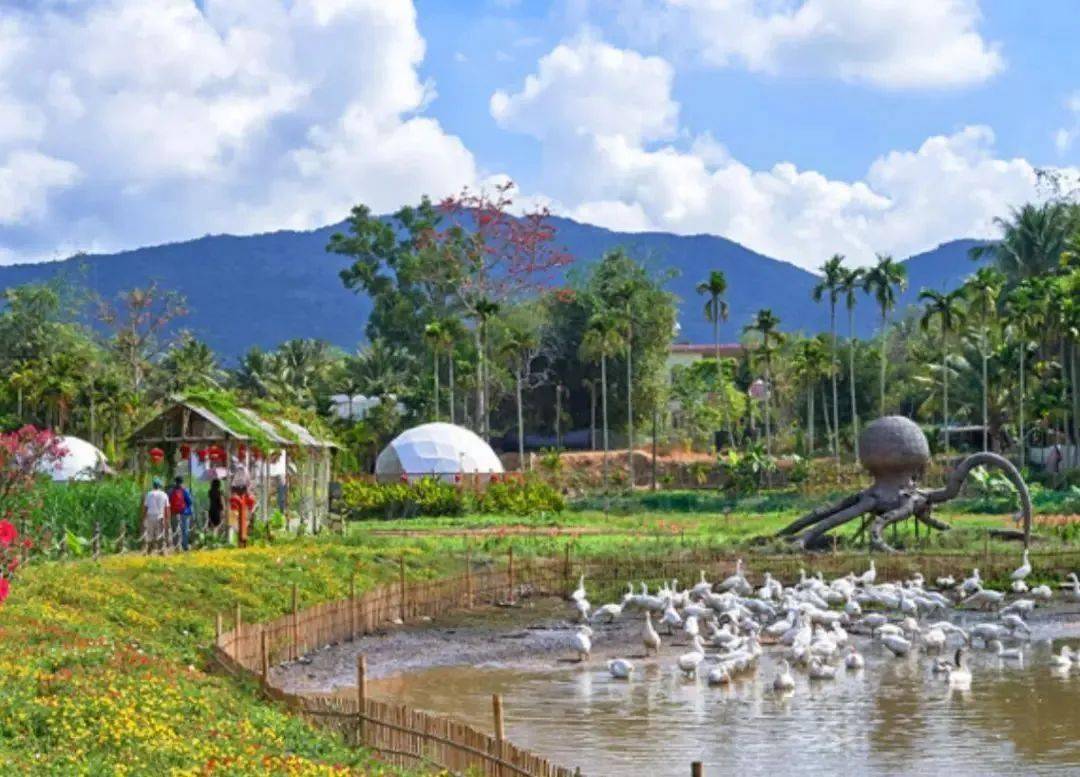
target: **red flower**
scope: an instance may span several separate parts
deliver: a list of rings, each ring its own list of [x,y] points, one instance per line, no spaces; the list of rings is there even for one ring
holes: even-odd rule
[[[8,578],[0,578],[0,604],[7,599],[10,591],[10,584]]]
[[[0,546],[7,547],[11,545],[17,538],[17,532],[13,524],[9,520],[0,520]]]
[[[165,454],[163,450],[155,447],[150,450],[149,453],[150,458],[156,463],[159,463],[164,460]]]

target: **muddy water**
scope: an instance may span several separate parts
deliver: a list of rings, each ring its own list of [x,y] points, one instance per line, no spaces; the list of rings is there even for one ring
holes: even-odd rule
[[[413,630],[385,636],[384,664],[400,668],[405,650],[420,651],[404,662],[413,670],[374,682],[373,693],[491,728],[491,693],[503,694],[508,736],[518,744],[591,775],[687,775],[690,761],[702,760],[711,775],[989,775],[1080,774],[1080,666],[1062,674],[1050,668],[1049,655],[1063,644],[1080,645],[1080,615],[1059,612],[1032,619],[1034,634],[1023,666],[1004,662],[980,648],[971,651],[972,689],[954,693],[930,671],[932,661],[923,655],[897,659],[861,637],[852,636],[868,663],[862,672],[841,672],[834,682],[813,682],[797,671],[795,693],[780,695],[770,689],[778,650],[767,648],[758,671],[726,688],[683,679],[674,661],[686,648],[666,644],[660,659],[640,659],[637,622],[598,630],[593,660],[582,665],[568,662],[561,648],[571,631],[546,604],[534,610],[497,614],[500,625],[485,634],[479,624],[432,625],[427,631]],[[329,690],[348,681],[344,670],[360,646],[329,649],[309,666],[283,670],[282,677],[311,690]],[[634,679],[618,682],[607,674],[604,657],[610,655],[637,657]],[[461,636],[446,663],[435,656]]]

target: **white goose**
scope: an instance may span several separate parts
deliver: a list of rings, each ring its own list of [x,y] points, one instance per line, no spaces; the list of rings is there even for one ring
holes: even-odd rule
[[[642,632],[642,640],[647,655],[651,651],[658,655],[661,644],[660,636],[656,631],[652,625],[651,612],[646,611],[645,616],[645,620]]]
[[[677,661],[680,670],[689,677],[696,677],[699,665],[701,664],[705,657],[704,647],[699,636],[693,637],[693,650],[680,656]]]
[[[574,605],[580,621],[585,622],[589,620],[589,614],[591,606],[587,599],[583,598],[574,598]]]
[[[809,677],[813,680],[828,680],[835,679],[836,673],[836,667],[825,663],[816,657],[811,659],[809,667]]]
[[[773,687],[775,691],[786,692],[794,690],[795,686],[795,681],[790,671],[790,666],[786,659],[781,659],[777,666],[777,670],[773,682]]]
[[[1051,601],[1053,594],[1052,589],[1047,585],[1043,584],[1032,588],[1029,593],[1032,597],[1041,601]]]
[[[1069,646],[1063,645],[1058,654],[1053,654],[1051,657],[1051,662],[1053,666],[1061,668],[1067,668],[1072,666],[1074,655]]]
[[[865,586],[873,585],[876,579],[876,569],[874,560],[870,559],[868,570],[859,577],[859,581]]]
[[[963,648],[957,648],[954,658],[954,664],[949,672],[948,677],[950,688],[959,689],[965,689],[970,688],[972,676],[963,659]]]
[[[586,598],[586,592],[584,586],[584,574],[580,574],[577,587],[570,595],[572,600],[580,600]]]
[[[1024,656],[1022,648],[1005,648],[1000,640],[994,639],[987,644],[988,648],[1001,659],[1006,660],[1013,660],[1022,661]]]
[[[1029,559],[1029,551],[1026,547],[1023,551],[1022,563],[1017,569],[1013,571],[1010,577],[1011,581],[1024,581],[1030,574],[1032,570],[1032,566]]]
[[[609,603],[597,608],[592,615],[592,621],[596,622],[601,619],[608,623],[612,622],[621,615],[623,608],[622,604]]]
[[[578,628],[572,639],[572,647],[577,654],[579,661],[583,661],[589,658],[592,646],[591,637],[593,633],[590,627],[583,625]]]
[[[863,656],[858,653],[854,645],[852,645],[848,654],[845,658],[845,667],[849,670],[860,670],[864,668],[865,664]]]
[[[1069,585],[1063,585],[1064,589],[1063,595],[1068,601],[1075,602],[1080,602],[1080,580],[1075,573],[1071,573],[1067,578]]]
[[[628,679],[634,670],[634,665],[628,660],[620,658],[616,658],[608,661],[608,669],[612,677],[618,679]]]
[[[901,657],[906,656],[910,651],[912,646],[912,642],[904,637],[891,634],[886,634],[881,638],[881,642],[894,656]]]

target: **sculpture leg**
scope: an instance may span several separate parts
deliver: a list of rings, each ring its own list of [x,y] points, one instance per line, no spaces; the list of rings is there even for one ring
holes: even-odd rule
[[[828,518],[834,514],[847,509],[856,504],[862,497],[861,493],[856,493],[845,498],[839,502],[816,509],[793,522],[778,532],[778,536],[791,536],[810,526]]]
[[[1021,516],[1024,522],[1023,535],[1024,548],[1029,547],[1032,515],[1032,509],[1029,491],[1020,473],[1012,463],[1000,455],[988,452],[978,452],[963,459],[951,475],[945,487],[938,490],[927,492],[925,496],[930,503],[939,503],[954,498],[958,493],[963,482],[971,469],[982,464],[999,468],[1016,488],[1021,502]]]
[[[797,538],[804,549],[809,549],[819,542],[823,535],[832,529],[873,509],[876,502],[872,496],[862,495],[856,502],[845,509],[836,512],[820,522],[813,528]]]
[[[876,550],[893,553],[894,549],[883,539],[882,532],[887,526],[909,518],[916,512],[917,506],[915,497],[908,497],[901,505],[878,516],[873,522],[870,529],[870,536],[871,546]]]

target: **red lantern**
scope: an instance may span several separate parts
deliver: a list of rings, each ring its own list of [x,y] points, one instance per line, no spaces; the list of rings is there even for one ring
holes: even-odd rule
[[[263,454],[261,450],[257,448],[252,448],[252,456],[255,461],[261,461],[263,458]]]
[[[246,506],[249,510],[253,509],[256,503],[254,496],[250,494],[245,494],[243,497],[243,501]]]
[[[205,463],[208,457],[209,453],[208,449],[201,449],[196,452],[196,455],[200,463]]]
[[[184,444],[180,446],[181,457],[185,459],[190,459],[191,451],[190,445]]]
[[[461,473],[455,473],[454,476],[454,482],[458,484],[462,483],[462,477]]]
[[[492,473],[490,479],[491,483],[498,483],[500,480],[499,475],[496,473]]]
[[[163,450],[155,447],[149,451],[149,455],[151,459],[154,463],[160,463],[164,460],[165,454]]]
[[[405,472],[400,475],[400,481],[403,483],[408,483],[409,481],[408,476]]]
[[[244,444],[240,444],[237,449],[237,454],[238,458],[243,459],[245,455],[247,449]]]
[[[232,511],[240,511],[242,504],[242,499],[237,495],[233,495],[230,499],[229,505]]]
[[[209,456],[211,461],[220,462],[225,462],[225,454],[222,448],[216,445],[209,447]]]

